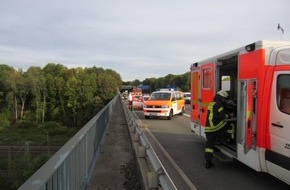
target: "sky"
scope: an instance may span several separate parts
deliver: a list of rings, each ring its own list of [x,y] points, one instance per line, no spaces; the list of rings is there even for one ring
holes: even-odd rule
[[[290,41],[290,0],[284,0],[46,0],[0,0],[0,64],[9,65],[16,69],[21,69],[25,70],[32,66],[38,66],[42,68],[49,63],[59,63],[69,68],[84,67],[101,67],[105,69],[111,69],[119,73],[124,81],[142,80],[154,77],[163,77],[169,74],[179,75],[190,71],[191,64],[216,55],[229,51],[260,40],[283,40]],[[284,34],[277,28],[278,22],[284,30]]]

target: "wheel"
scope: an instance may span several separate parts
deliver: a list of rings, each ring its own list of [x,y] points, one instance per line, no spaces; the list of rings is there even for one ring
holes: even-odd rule
[[[149,116],[145,116],[145,119],[150,119],[150,117]]]
[[[185,112],[185,108],[183,106],[182,109],[180,113],[180,115],[183,115]]]
[[[169,120],[171,120],[173,116],[173,110],[171,109],[168,117],[166,118]]]

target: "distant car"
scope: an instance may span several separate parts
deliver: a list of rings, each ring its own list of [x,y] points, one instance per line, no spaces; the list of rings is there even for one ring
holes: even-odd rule
[[[132,100],[133,104],[133,108],[135,109],[139,109],[142,110],[143,106],[143,99],[142,95],[135,95],[133,98],[133,102]]]
[[[184,92],[184,99],[186,104],[190,104],[191,98],[191,93],[189,92]]]

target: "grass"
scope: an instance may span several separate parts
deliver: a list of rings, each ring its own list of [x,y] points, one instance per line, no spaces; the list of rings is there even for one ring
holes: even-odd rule
[[[0,144],[1,146],[5,145],[9,146],[10,145],[21,146],[26,142],[30,142],[28,143],[32,146],[43,146],[47,145],[54,146],[61,146],[67,142],[79,129],[80,128],[70,128],[61,126],[56,123],[54,127],[46,127],[46,125],[34,126],[28,126],[16,125],[8,127],[4,129],[0,130]]]

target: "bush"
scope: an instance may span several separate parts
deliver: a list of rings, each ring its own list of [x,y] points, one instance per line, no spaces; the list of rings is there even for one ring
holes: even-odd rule
[[[10,122],[9,121],[6,113],[0,113],[0,128],[5,128],[10,126]]]
[[[60,127],[58,128],[53,128],[49,129],[48,133],[49,133],[50,136],[63,135],[67,133],[68,131],[68,129],[64,127]]]
[[[36,127],[36,124],[34,122],[25,120],[20,120],[22,121],[17,121],[14,125],[14,127],[19,128],[28,129],[26,128]]]
[[[48,129],[52,129],[61,127],[62,126],[58,123],[53,121],[49,122],[47,122],[40,125],[41,128]]]

